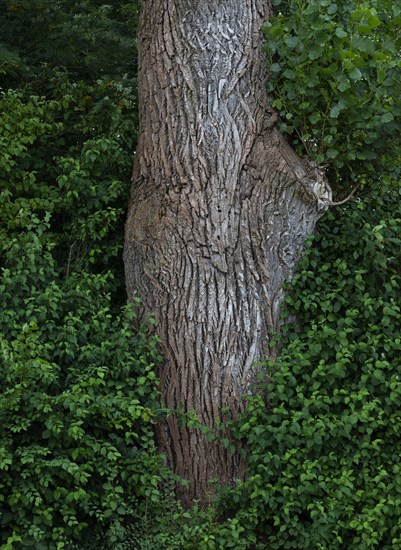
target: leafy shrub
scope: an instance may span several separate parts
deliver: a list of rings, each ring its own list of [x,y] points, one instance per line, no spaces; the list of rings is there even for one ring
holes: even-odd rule
[[[401,186],[388,183],[368,198],[350,203],[342,214],[330,214],[321,225],[301,263],[288,297],[288,312],[298,318],[299,324],[288,326],[281,338],[281,352],[276,363],[267,363],[267,377],[261,387],[262,391],[249,398],[247,410],[236,426],[236,436],[246,445],[249,478],[234,490],[228,490],[221,500],[221,512],[238,521],[248,539],[252,535],[267,548],[366,549],[377,548],[390,550],[401,545],[401,470],[399,462],[401,451],[401,419],[399,405],[401,398],[401,206]]]
[[[397,160],[400,146],[399,136],[401,117],[400,90],[400,42],[401,8],[391,0],[343,0],[334,2],[330,0],[273,0],[277,12],[265,29],[270,71],[268,90],[272,95],[272,105],[281,113],[280,129],[291,137],[292,142],[301,155],[306,154],[320,164],[326,164],[332,182],[345,186],[368,181],[380,171],[384,173],[390,170],[399,173]]]
[[[173,493],[168,499],[161,502],[156,516],[143,511],[137,516],[132,518],[133,522],[127,527],[127,537],[123,548],[127,550],[191,550],[195,549],[204,550],[210,550],[224,548],[232,548],[236,550],[244,550],[249,547],[258,550],[265,547],[257,544],[255,535],[251,530],[247,531],[237,517],[223,522],[212,502],[205,510],[199,509],[196,502],[191,510],[183,510],[181,504],[175,501]]]
[[[229,427],[235,438],[247,452],[248,479],[236,487],[222,489],[218,500],[205,511],[192,510],[178,516],[174,510],[170,515],[170,522],[152,522],[155,531],[142,536],[143,549],[150,536],[154,548],[175,550],[175,537],[179,537],[179,548],[214,550],[222,548],[273,549],[367,550],[377,548],[388,550],[401,546],[401,469],[398,461],[401,451],[401,419],[399,405],[401,397],[401,186],[384,179],[381,188],[347,204],[342,211],[331,213],[321,222],[300,263],[298,273],[289,288],[285,318],[298,320],[283,326],[280,342],[280,353],[275,363],[267,362],[257,390],[248,400],[246,412]]]
[[[3,269],[0,279],[0,375],[2,382],[0,397],[0,542],[13,541],[32,548],[64,548],[75,542],[86,548],[103,541],[111,548],[124,534],[124,520],[133,513],[140,499],[158,500],[158,485],[163,469],[154,447],[152,423],[157,415],[158,399],[153,368],[159,359],[155,339],[149,339],[145,326],[133,336],[132,323],[135,313],[127,307],[117,318],[110,313],[110,297],[104,293],[104,275],[77,274],[60,283],[50,245],[42,242],[49,228],[48,219],[43,223],[31,213],[31,222],[21,234],[2,245]]]
[[[96,88],[82,82],[78,85],[70,83],[64,72],[54,72],[46,85],[56,99],[47,100],[36,96],[25,97],[23,92],[10,90],[0,94],[0,109],[5,113],[0,130],[0,236],[4,239],[24,225],[19,214],[19,227],[14,226],[18,211],[34,212],[40,216],[45,212],[51,213],[51,229],[47,236],[58,246],[54,252],[58,264],[68,273],[83,270],[99,273],[112,270],[116,278],[105,281],[120,305],[126,300],[122,260],[123,229],[130,184],[130,176],[135,135],[135,117],[128,121],[134,109],[134,90],[125,83],[108,83],[99,81]]]
[[[0,50],[0,70],[10,77],[3,80],[10,87],[21,87],[34,78],[36,70],[45,63],[49,68],[65,67],[73,80],[95,81],[106,76],[113,81],[119,80],[122,75],[130,73],[135,75],[136,67],[135,44],[136,29],[140,3],[138,0],[107,3],[94,0],[0,0],[0,25],[2,32],[2,46]]]
[[[2,381],[0,395],[0,547],[87,548],[100,545],[115,548],[124,537],[126,520],[144,506],[157,506],[160,493],[159,483],[165,472],[153,442],[153,424],[159,413],[154,366],[158,360],[157,343],[145,325],[133,334],[134,310],[118,306],[126,301],[122,263],[123,229],[137,128],[134,50],[138,2],[104,5],[97,2],[32,1],[10,2],[1,0],[0,24],[3,42],[0,48],[0,71],[4,76],[0,93],[0,153],[0,374]]]

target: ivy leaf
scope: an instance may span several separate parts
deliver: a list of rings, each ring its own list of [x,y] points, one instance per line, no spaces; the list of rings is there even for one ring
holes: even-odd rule
[[[340,80],[340,82],[338,86],[338,91],[339,89],[342,93],[350,88],[350,83],[349,79],[346,76],[342,76]]]
[[[347,34],[342,27],[337,27],[335,32],[336,36],[340,38],[344,38],[348,36]]]
[[[361,71],[357,68],[356,67],[351,71],[350,76],[351,78],[356,81],[362,79],[362,75]]]
[[[327,157],[331,159],[333,159],[338,156],[338,150],[337,150],[333,148],[329,148],[327,151]]]
[[[321,116],[320,113],[316,112],[309,117],[310,122],[313,124],[315,124],[321,120]]]
[[[381,122],[386,123],[390,122],[394,120],[394,117],[392,113],[390,112],[385,112],[381,117]]]
[[[333,118],[338,118],[339,115],[341,110],[339,106],[337,105],[336,105],[332,107],[330,111],[330,117]]]

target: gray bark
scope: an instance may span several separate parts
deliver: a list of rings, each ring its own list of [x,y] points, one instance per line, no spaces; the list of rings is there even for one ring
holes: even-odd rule
[[[161,388],[167,407],[195,409],[201,422],[210,427],[222,419],[222,408],[227,407],[235,414],[242,408],[241,397],[249,390],[257,370],[255,363],[269,354],[269,335],[278,331],[283,281],[290,280],[306,236],[313,232],[316,221],[329,206],[332,195],[323,174],[311,164],[296,155],[274,125],[275,116],[269,108],[265,88],[267,76],[260,29],[271,13],[269,2],[264,0],[143,0],[139,33],[140,73],[140,137],[136,156],[131,197],[126,227],[125,260],[128,293],[138,292],[146,312],[154,312],[165,361],[160,371]],[[217,478],[224,483],[230,483],[244,472],[236,458],[229,456],[220,442],[210,442],[198,431],[179,426],[173,415],[158,433],[160,446],[173,470],[191,482],[186,498],[203,498],[210,488],[209,480]]]

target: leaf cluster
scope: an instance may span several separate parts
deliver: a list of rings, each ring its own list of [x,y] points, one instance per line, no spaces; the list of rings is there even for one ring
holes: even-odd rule
[[[401,9],[393,1],[359,0],[323,1],[303,0],[275,0],[276,13],[264,30],[270,70],[268,90],[272,97],[272,104],[281,114],[280,129],[288,135],[299,154],[307,155],[320,165],[325,165],[332,185],[345,186],[371,182],[377,172],[398,174],[400,144],[401,98],[401,41],[400,37]]]
[[[131,326],[136,313],[129,306],[118,316],[112,315],[110,295],[105,293],[105,276],[81,272],[59,281],[57,265],[47,238],[49,215],[41,222],[33,213],[23,233],[2,245],[4,267],[0,279],[0,374],[2,381],[0,396],[0,543],[12,537],[23,545],[36,548],[63,548],[74,542],[84,545],[102,541],[111,546],[124,536],[123,522],[133,511],[139,499],[158,500],[158,484],[162,467],[153,442],[153,426],[159,405],[154,368],[159,359],[156,339],[149,339],[146,326],[133,336]]]
[[[105,27],[115,36],[112,52],[124,58],[135,57],[135,33],[133,29],[138,9],[137,4],[120,3],[112,8],[98,2],[73,3],[69,2],[7,3],[0,16],[0,27],[4,29],[3,46],[24,61],[17,79],[9,73],[0,92],[0,109],[3,114],[0,132],[0,147],[2,155],[0,166],[0,206],[2,213],[0,232],[2,239],[28,222],[15,216],[25,206],[40,216],[45,212],[51,212],[51,237],[57,246],[56,257],[66,274],[82,269],[99,273],[111,270],[115,276],[107,281],[114,291],[117,305],[125,301],[122,255],[122,235],[132,167],[132,157],[137,135],[137,103],[135,67],[128,67],[125,75],[120,72],[121,67],[106,72],[86,64],[86,58],[81,51],[75,61],[68,47],[76,41],[67,38],[73,14],[77,33],[87,41],[84,52],[97,58],[96,63],[102,66],[107,40],[99,47],[100,38]],[[52,43],[55,58],[42,52]],[[46,28],[39,27],[46,22],[39,16],[43,11],[49,15]],[[99,38],[95,41],[86,36],[90,29]],[[57,31],[65,47],[53,40]],[[88,26],[85,22],[90,15],[92,23]],[[30,32],[36,39],[29,44]],[[80,72],[74,71],[75,64],[79,64]],[[68,54],[69,63],[61,57]]]
[[[117,548],[124,538],[127,520],[144,506],[157,507],[167,474],[154,445],[154,424],[161,415],[155,368],[160,359],[155,338],[151,336],[149,325],[138,326],[135,307],[118,307],[126,301],[121,255],[123,229],[137,129],[135,75],[130,63],[125,77],[120,71],[132,53],[135,33],[127,34],[135,15],[135,3],[117,2],[112,7],[96,0],[83,2],[0,2],[0,26],[1,30],[0,71],[3,76],[0,104],[0,308],[0,547],[5,548]]]
[[[0,67],[3,66],[3,74],[9,74],[11,79],[6,79],[7,86],[15,86],[15,75],[19,79],[18,88],[23,83],[30,85],[37,69],[43,64],[53,68],[64,68],[76,80],[95,81],[100,78],[119,79],[125,74],[136,74],[135,41],[139,2],[114,1],[108,3],[102,0],[0,0],[0,26],[1,30]],[[3,57],[1,48],[8,54]]]
[[[246,412],[234,426],[234,432],[247,450],[248,479],[234,490],[228,490],[221,500],[222,512],[243,527],[245,537],[264,548],[391,549],[401,545],[401,472],[399,464],[401,441],[399,404],[401,397],[401,260],[400,256],[401,234],[400,186],[387,181],[381,190],[364,199],[350,203],[342,214],[330,215],[321,225],[301,263],[287,300],[287,314],[298,319],[296,324],[289,324],[281,337],[281,351],[276,362],[268,362],[258,392],[249,398]]]

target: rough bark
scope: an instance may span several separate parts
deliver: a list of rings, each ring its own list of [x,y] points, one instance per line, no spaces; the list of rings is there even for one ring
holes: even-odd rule
[[[275,116],[269,108],[265,88],[267,74],[260,29],[271,13],[267,0],[143,0],[139,33],[140,71],[140,132],[126,232],[125,257],[127,288],[129,293],[138,292],[146,311],[155,313],[165,361],[160,373],[161,387],[166,405],[172,408],[195,409],[201,422],[209,426],[222,419],[222,409],[228,406],[235,414],[241,407],[241,397],[248,391],[256,372],[255,362],[269,354],[269,334],[278,330],[283,281],[290,279],[302,245],[331,200],[330,190],[321,172],[297,156],[274,126]],[[210,488],[209,480],[218,478],[224,483],[230,483],[241,474],[239,463],[217,442],[208,442],[200,432],[179,425],[173,415],[158,433],[160,445],[173,469],[191,482],[188,497],[202,498]]]

